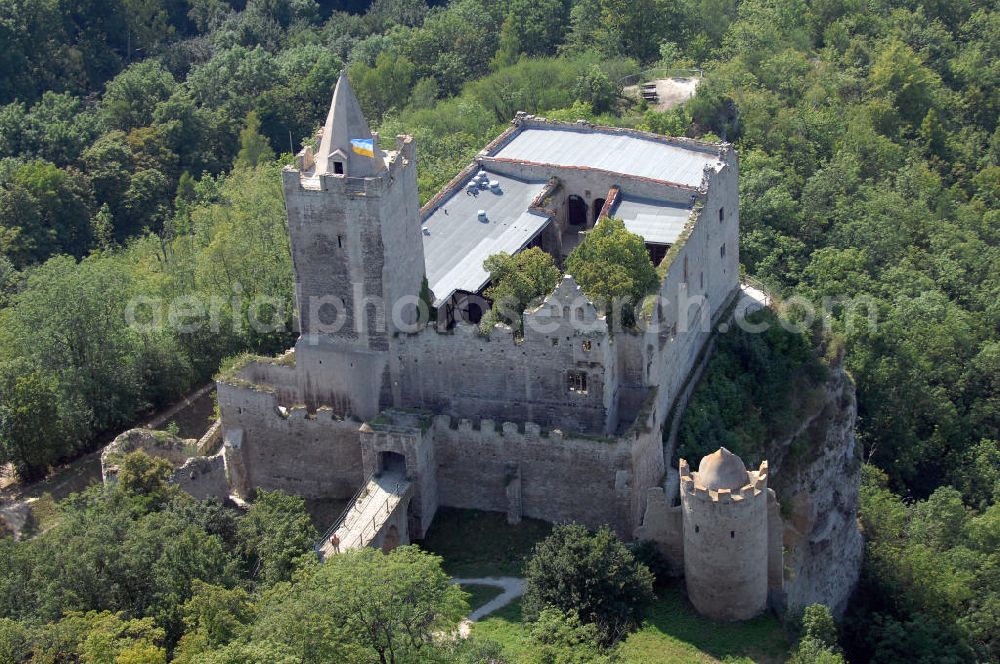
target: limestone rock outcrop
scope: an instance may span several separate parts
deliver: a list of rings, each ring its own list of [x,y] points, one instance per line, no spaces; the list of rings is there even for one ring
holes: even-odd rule
[[[784,523],[785,604],[788,611],[795,612],[812,603],[825,603],[837,617],[841,615],[858,580],[863,553],[863,539],[857,524],[858,495],[860,482],[861,456],[856,444],[855,427],[857,412],[854,383],[840,365],[832,368],[823,396],[792,437],[769,446],[768,458],[772,468],[772,486],[777,494]]]

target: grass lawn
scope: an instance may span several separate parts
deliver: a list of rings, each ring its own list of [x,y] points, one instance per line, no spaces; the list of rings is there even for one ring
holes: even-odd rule
[[[513,662],[521,661],[526,658],[532,647],[528,637],[528,627],[523,623],[520,600],[518,599],[478,622],[473,624],[472,632],[477,638],[493,641],[501,645],[506,656]]]
[[[687,601],[678,582],[658,590],[659,599],[651,608],[644,625],[618,646],[618,653],[623,664],[749,663],[774,664],[786,661],[789,647],[780,623],[771,613],[743,623],[717,623],[698,616]],[[519,602],[515,602],[473,625],[473,632],[477,637],[498,642],[512,661],[520,661],[531,649],[527,627],[522,620]]]
[[[541,521],[526,519],[516,526],[508,525],[504,513],[448,508],[439,508],[425,540],[419,544],[424,549],[443,557],[445,572],[454,577],[521,576],[523,563],[530,554],[535,544],[549,534],[552,525]]]
[[[498,587],[476,584],[461,584],[461,589],[470,595],[469,603],[470,611],[474,611],[496,597],[503,593],[503,589]]]
[[[766,613],[752,620],[738,623],[718,623],[699,616],[687,600],[678,582],[657,590],[658,600],[652,607],[642,627],[623,642],[619,649],[623,661],[632,664],[678,664],[690,662],[759,662],[765,664],[784,662],[787,658],[789,646],[780,622],[772,613]]]

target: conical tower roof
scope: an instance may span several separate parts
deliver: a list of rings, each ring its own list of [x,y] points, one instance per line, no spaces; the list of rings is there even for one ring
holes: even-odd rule
[[[341,72],[333,96],[316,159],[316,174],[335,172],[333,161],[343,161],[345,165],[345,174],[355,177],[367,177],[373,175],[379,166],[381,159],[377,146],[372,146],[373,156],[361,155],[352,148],[352,140],[369,141],[373,138],[358,101],[345,72]],[[335,154],[339,151],[342,156]]]

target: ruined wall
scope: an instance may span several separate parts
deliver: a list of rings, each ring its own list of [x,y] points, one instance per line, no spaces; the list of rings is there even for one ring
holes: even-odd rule
[[[501,424],[487,419],[477,423],[436,416],[433,431],[438,469],[439,502],[445,506],[507,512],[511,496],[520,501],[522,515],[552,522],[576,521],[593,528],[608,523],[623,537],[630,538],[632,527],[630,512],[631,489],[629,481],[631,469],[630,442],[618,439],[594,440],[549,432],[547,437],[536,424],[517,425],[509,422]],[[520,482],[520,492],[508,492],[511,481]]]
[[[362,463],[358,429],[361,422],[337,419],[329,408],[322,408],[310,415],[304,406],[291,407],[286,414],[279,410],[278,396],[261,388],[231,385],[221,381],[218,385],[218,398],[227,442],[234,439],[234,433],[239,431],[240,445],[238,450],[229,450],[240,458],[234,465],[240,468],[243,483],[250,488],[278,489],[308,498],[350,498],[362,483]]]
[[[188,458],[181,467],[175,470],[169,481],[199,500],[210,498],[227,499],[230,493],[226,472],[224,455],[222,451],[210,457],[201,456]]]
[[[445,334],[429,328],[417,334],[399,336],[397,354],[392,360],[398,364],[400,406],[423,409],[456,416],[472,415],[510,421],[532,421],[546,427],[558,427],[567,432],[608,433],[617,427],[615,369],[617,359],[608,336],[606,325],[572,280],[566,278],[550,298],[535,311],[527,313],[524,338],[518,341],[507,328],[497,326],[488,338],[482,337],[475,326],[460,325]],[[569,372],[586,373],[587,392],[574,391],[570,388]]]

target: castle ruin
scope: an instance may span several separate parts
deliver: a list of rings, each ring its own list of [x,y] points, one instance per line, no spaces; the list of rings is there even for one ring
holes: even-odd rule
[[[251,358],[221,375],[218,384],[227,478],[234,493],[246,498],[257,488],[280,489],[306,497],[350,500],[348,510],[331,529],[340,546],[392,546],[424,537],[439,505],[505,512],[512,523],[523,517],[611,526],[624,539],[653,538],[686,574],[695,607],[713,617],[741,620],[762,610],[770,589],[780,588],[780,552],[769,533],[769,519],[780,524],[765,467],[750,473],[729,453],[695,474],[682,461],[680,491],[663,498],[670,450],[664,450],[663,428],[714,328],[728,313],[739,290],[738,233],[738,158],[732,146],[587,124],[554,122],[523,114],[421,209],[416,184],[417,151],[412,136],[399,136],[387,147],[370,131],[345,75],[341,76],[317,144],[306,147],[282,173],[301,331],[294,348],[279,358]],[[541,304],[525,312],[522,335],[501,324],[482,331],[478,323],[490,306],[485,258],[539,246],[559,264],[605,215],[622,219],[629,230],[641,236],[662,280],[655,297],[641,309],[635,328],[609,330],[608,321],[568,273]],[[715,608],[724,589],[735,588],[726,611]]]

